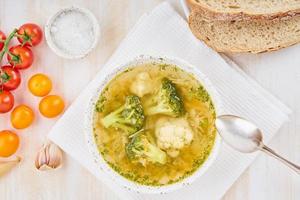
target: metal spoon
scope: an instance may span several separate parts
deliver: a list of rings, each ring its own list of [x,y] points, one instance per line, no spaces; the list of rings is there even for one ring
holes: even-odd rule
[[[216,126],[219,133],[226,143],[235,149],[241,152],[248,153],[254,152],[260,150],[269,155],[275,158],[295,171],[296,173],[300,174],[300,166],[297,165],[287,160],[276,153],[270,148],[263,144],[263,138],[262,133],[257,126],[250,122],[242,118],[232,115],[223,115],[216,118]]]

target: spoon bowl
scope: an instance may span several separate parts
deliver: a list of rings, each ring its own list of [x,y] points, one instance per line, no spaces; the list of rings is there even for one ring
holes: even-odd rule
[[[237,116],[231,115],[222,115],[216,118],[216,127],[219,133],[223,139],[228,145],[237,150],[244,153],[251,153],[260,150],[269,155],[275,158],[280,161],[300,175],[300,166],[297,165],[280,156],[267,146],[263,144],[263,138],[262,133],[258,127],[254,124],[245,119]]]
[[[252,123],[242,118],[236,116],[230,115],[222,115],[216,119],[216,126],[218,130],[222,130],[223,131],[219,131],[219,133],[228,145],[241,152],[246,153],[251,153],[257,151],[262,145],[262,139],[263,139],[261,131]]]

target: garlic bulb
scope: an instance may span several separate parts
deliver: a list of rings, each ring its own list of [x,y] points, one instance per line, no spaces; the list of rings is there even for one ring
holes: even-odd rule
[[[62,152],[60,148],[55,144],[49,141],[47,141],[42,147],[37,154],[35,162],[35,165],[38,170],[48,170],[58,168],[60,165],[61,167],[62,159]]]
[[[18,157],[18,155],[15,159],[11,160],[0,161],[0,176],[1,176],[7,173],[8,172],[14,167],[21,161],[21,157]]]

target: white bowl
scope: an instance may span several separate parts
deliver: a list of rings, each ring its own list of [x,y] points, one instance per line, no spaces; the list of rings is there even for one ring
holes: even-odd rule
[[[107,163],[102,156],[98,149],[94,139],[93,132],[93,115],[95,111],[95,106],[100,94],[110,80],[114,78],[115,76],[129,67],[131,67],[145,63],[149,63],[149,62],[173,64],[184,70],[189,73],[193,74],[196,79],[204,86],[210,95],[215,107],[216,114],[221,113],[222,106],[220,100],[216,91],[211,83],[207,77],[203,74],[195,67],[182,60],[175,58],[157,57],[145,56],[141,56],[126,64],[117,67],[113,69],[108,72],[103,74],[104,79],[99,86],[92,96],[88,105],[85,120],[85,133],[88,147],[99,169],[100,170],[104,171],[107,176],[112,180],[119,185],[130,190],[136,191],[140,193],[164,193],[181,188],[192,183],[195,179],[200,177],[211,165],[214,161],[218,153],[220,146],[220,135],[216,134],[215,144],[208,158],[193,174],[186,178],[178,182],[169,185],[161,186],[152,186],[142,185],[125,178],[112,169]]]
[[[56,53],[58,56],[69,59],[77,59],[85,57],[96,47],[98,40],[100,36],[100,28],[97,20],[93,13],[87,9],[81,7],[71,6],[73,7],[64,8],[55,13],[54,15],[50,17],[45,26],[45,38],[49,47],[50,47],[52,51]],[[53,38],[51,34],[51,28],[56,19],[64,13],[66,13],[67,12],[79,12],[86,16],[91,22],[93,28],[94,36],[93,41],[90,47],[84,52],[80,54],[73,54],[69,53],[58,47],[54,41],[53,42]]]

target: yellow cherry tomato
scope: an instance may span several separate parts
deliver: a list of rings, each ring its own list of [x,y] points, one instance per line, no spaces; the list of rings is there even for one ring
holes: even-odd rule
[[[45,96],[49,94],[52,88],[52,83],[48,76],[47,76],[44,74],[36,74],[30,78],[28,82],[28,87],[30,91],[33,95],[41,97]]]
[[[11,113],[11,122],[13,127],[17,129],[23,129],[29,127],[32,123],[34,119],[34,113],[31,108],[25,105],[20,105],[16,107],[15,107],[13,111]]]
[[[45,117],[49,118],[53,118],[61,114],[64,109],[64,103],[63,99],[59,96],[55,95],[51,95],[44,97],[40,102],[39,106],[39,110],[41,114]]]
[[[8,157],[14,154],[17,150],[19,146],[19,138],[14,132],[7,130],[4,130],[0,131],[0,157]]]

